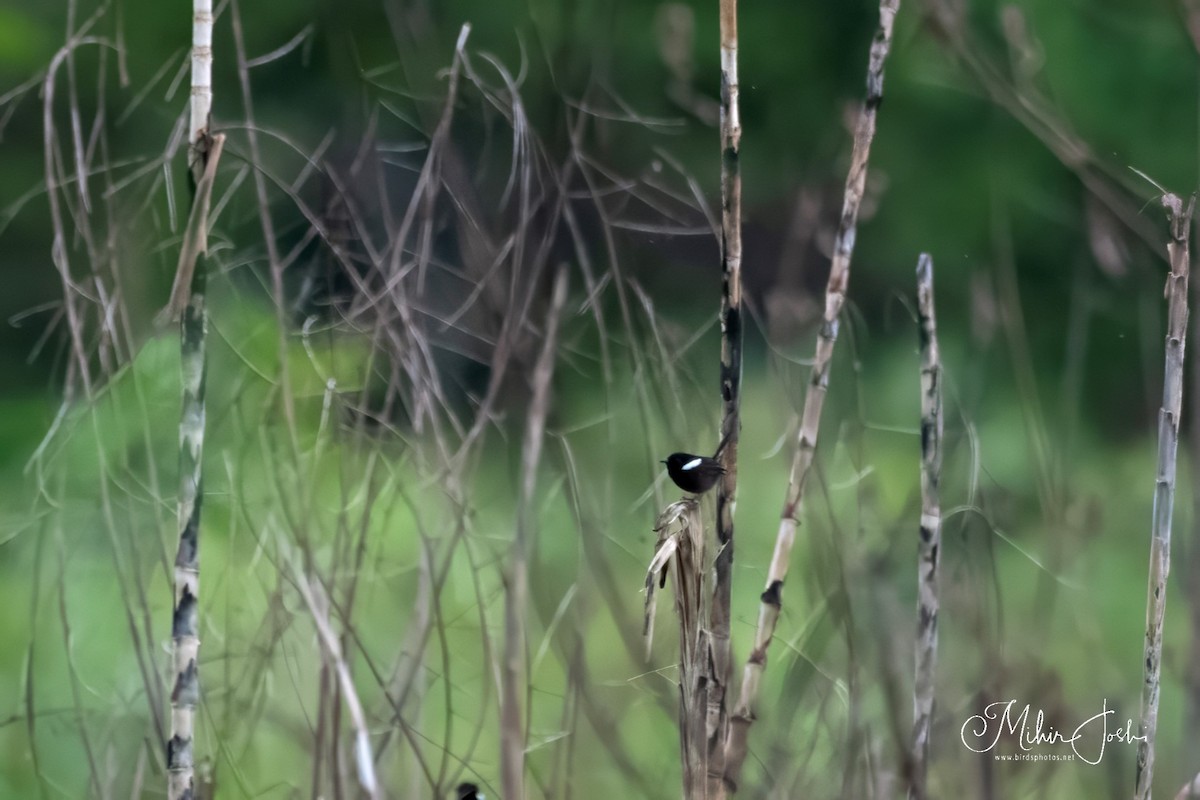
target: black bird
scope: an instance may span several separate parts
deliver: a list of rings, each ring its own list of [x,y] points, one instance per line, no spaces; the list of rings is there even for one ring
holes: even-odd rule
[[[677,452],[672,454],[663,462],[667,467],[668,475],[676,485],[684,491],[699,495],[712,489],[725,471],[719,462],[714,458]]]
[[[456,790],[456,800],[485,800],[485,796],[479,792],[479,788],[476,784],[469,782],[464,782],[459,784]]]

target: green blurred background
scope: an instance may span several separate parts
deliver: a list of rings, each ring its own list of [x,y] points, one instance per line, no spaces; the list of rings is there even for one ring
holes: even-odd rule
[[[674,705],[675,630],[663,601],[652,659],[641,660],[641,594],[657,502],[673,499],[656,462],[672,450],[710,451],[717,427],[719,250],[705,213],[719,208],[717,3],[319,0],[240,6],[248,59],[285,49],[248,72],[279,247],[296,255],[285,273],[286,337],[282,353],[256,205],[231,23],[233,5],[217,8],[214,125],[230,137],[217,189],[219,268],[213,276],[202,588],[202,709],[197,753],[221,797],[353,796],[345,715],[333,744],[313,734],[329,693],[308,611],[290,584],[297,568],[319,574],[336,598],[354,582],[352,613],[336,608],[390,797],[431,797],[461,775],[499,792],[495,658],[502,625],[503,570],[512,540],[530,359],[520,356],[458,494],[443,484],[430,434],[407,411],[361,426],[354,406],[384,372],[368,332],[330,322],[332,298],[354,290],[332,272],[312,220],[337,217],[331,193],[377,198],[361,215],[377,235],[407,209],[443,105],[460,26],[472,25],[451,134],[488,233],[499,241],[512,229],[512,107],[498,108],[508,70],[544,164],[562,164],[581,115],[587,172],[600,183],[607,226],[578,178],[569,187],[600,288],[588,299],[576,248],[553,249],[573,273],[536,502],[538,526],[531,587],[531,797],[678,797],[680,783]],[[897,25],[821,440],[741,794],[752,797],[890,797],[910,719],[919,461],[914,269],[919,251],[933,254],[947,391],[941,653],[931,786],[937,797],[1128,797],[1135,748],[1111,744],[1101,764],[996,762],[963,747],[958,728],[986,702],[1015,698],[1069,730],[1107,705],[1121,723],[1139,713],[1156,419],[1161,391],[1166,226],[1155,184],[1187,195],[1198,173],[1197,10],[1190,2],[1081,1],[904,3]],[[164,782],[149,682],[167,674],[178,400],[178,338],[151,325],[172,280],[187,195],[179,128],[187,94],[188,7],[140,0],[48,4],[17,1],[0,9],[0,318],[0,739],[0,797],[161,796]],[[787,478],[877,6],[855,3],[744,3],[739,14],[747,325],[733,630],[738,672],[748,652]],[[1169,797],[1200,768],[1200,561],[1194,553],[1192,383],[1186,395],[1155,787]],[[46,114],[56,124],[49,162],[72,175],[72,104],[91,167],[87,208],[67,185],[66,245],[87,317],[88,385],[71,365],[46,184]],[[471,288],[444,276],[432,278],[427,325],[441,335],[436,363],[452,408],[467,419],[487,383],[492,329],[435,325]],[[445,565],[429,643],[418,640],[425,557]],[[396,726],[379,685],[416,663],[404,726]],[[440,221],[433,250],[444,263],[464,257],[453,222]],[[87,288],[90,273],[121,278],[111,302]],[[295,396],[296,438],[283,422],[281,392]],[[102,320],[117,308],[121,343],[106,342]],[[66,62],[55,56],[74,32],[88,37]],[[56,96],[46,113],[44,81],[53,62]],[[538,325],[549,286],[532,283]]]

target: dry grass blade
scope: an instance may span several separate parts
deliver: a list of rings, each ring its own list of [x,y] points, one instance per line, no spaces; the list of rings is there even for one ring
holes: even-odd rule
[[[689,506],[684,502],[680,501],[671,504],[661,512],[655,523],[654,530],[659,533],[655,553],[647,570],[645,590],[643,633],[646,659],[650,658],[653,643],[654,629],[654,620],[657,604],[656,588],[665,588],[671,558],[679,548],[678,537],[669,532],[688,510]]]
[[[208,220],[212,191],[218,164],[225,140],[225,134],[218,134],[209,138],[210,143],[207,147],[207,155],[202,175],[196,187],[193,205],[185,231],[176,272],[168,304],[156,318],[156,323],[160,326],[179,321],[190,299],[194,273],[200,258],[208,253],[207,240]]]
[[[799,429],[799,439],[792,463],[789,484],[761,605],[755,641],[745,668],[738,702],[732,715],[726,747],[725,782],[731,791],[736,791],[742,766],[748,754],[748,731],[755,718],[754,709],[770,643],[781,611],[782,588],[788,572],[791,552],[798,524],[804,488],[814,459],[823,404],[827,392],[832,353],[838,334],[839,318],[847,290],[851,257],[855,242],[858,213],[865,187],[870,148],[875,132],[877,111],[882,99],[884,67],[891,45],[894,20],[899,8],[899,0],[881,0],[879,25],[872,44],[867,79],[867,95],[859,115],[826,293],[824,318],[817,340],[813,364]]]
[[[698,500],[687,498],[668,505],[656,520],[655,529],[659,535],[656,551],[647,571],[647,633],[652,632],[652,615],[655,582],[662,586],[667,573],[673,564],[675,608],[680,631],[679,690],[679,722],[685,798],[705,798],[709,770],[707,736],[710,673],[710,646],[705,601],[705,533]],[[647,635],[647,651],[651,643]]]
[[[1161,679],[1162,638],[1165,610],[1172,516],[1176,477],[1176,460],[1182,402],[1188,309],[1187,296],[1190,269],[1188,243],[1196,196],[1190,199],[1185,210],[1182,199],[1172,193],[1161,197],[1170,219],[1170,240],[1167,246],[1170,268],[1165,288],[1168,305],[1168,326],[1165,343],[1165,359],[1162,404],[1159,414],[1157,459],[1148,586],[1142,706],[1135,789],[1135,800],[1148,800],[1151,795]]]
[[[366,794],[373,800],[379,800],[383,797],[375,773],[365,714],[348,667],[345,661],[338,638],[331,626],[326,612],[329,602],[319,584],[309,582],[300,570],[295,569],[295,582],[312,616],[320,638],[334,666],[343,698],[350,713],[352,723],[355,729],[355,763],[359,782]]]

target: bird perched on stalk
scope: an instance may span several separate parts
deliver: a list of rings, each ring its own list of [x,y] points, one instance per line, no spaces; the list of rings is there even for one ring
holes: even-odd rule
[[[468,782],[463,782],[458,785],[455,796],[456,800],[485,800],[485,795],[479,792],[479,788],[476,784]]]
[[[711,490],[726,471],[716,459],[704,456],[698,456],[687,453],[678,452],[671,454],[664,462],[669,476],[676,485],[686,492],[699,495]]]

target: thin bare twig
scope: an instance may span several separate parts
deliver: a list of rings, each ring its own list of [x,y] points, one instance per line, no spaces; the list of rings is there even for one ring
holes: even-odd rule
[[[295,407],[289,372],[289,360],[287,356],[287,324],[283,280],[284,266],[280,258],[265,180],[261,167],[262,161],[251,91],[249,69],[246,57],[240,10],[237,0],[232,0],[232,25],[240,86],[246,122],[246,133],[252,162],[261,168],[252,171],[261,229],[268,260],[273,298],[275,303],[279,358],[280,380],[284,414],[292,441],[293,452],[298,453]]]
[[[556,275],[552,298],[543,332],[544,340],[533,374],[533,394],[529,406],[522,452],[522,473],[514,554],[505,594],[505,634],[503,654],[501,705],[501,771],[504,797],[524,798],[524,763],[526,732],[521,706],[519,681],[522,673],[526,640],[524,620],[528,590],[528,563],[534,528],[533,497],[549,405],[549,395],[555,364],[557,335],[561,314],[567,295],[568,273],[565,267],[560,267]]]
[[[311,583],[299,569],[295,569],[295,582],[312,616],[319,635],[334,666],[340,687],[355,729],[355,759],[359,783],[372,800],[380,800],[382,795],[375,772],[365,715],[346,662],[337,636],[334,632],[327,616],[328,600],[318,583]]]
[[[196,185],[192,208],[184,234],[175,276],[168,304],[160,313],[157,320],[160,325],[179,321],[190,299],[195,271],[201,257],[208,254],[207,237],[209,210],[216,171],[225,141],[225,134],[215,134],[211,139],[203,171]]]
[[[1006,75],[1006,71],[996,59],[989,57],[988,49],[967,25],[966,4],[955,0],[925,0],[926,19],[936,33],[935,40],[946,44],[948,50],[966,72],[974,78],[992,101],[1010,114],[1014,120],[1026,128],[1068,169],[1076,174],[1085,190],[1129,231],[1151,247],[1158,249],[1154,228],[1130,198],[1133,188],[1126,173],[1098,158],[1085,140],[1071,128],[1069,122],[1055,114],[1050,100],[1042,95],[1029,80],[1017,84]]]
[[[755,718],[754,709],[770,643],[782,608],[782,588],[788,572],[791,552],[799,520],[803,491],[813,463],[823,404],[827,392],[832,353],[837,339],[840,313],[846,297],[851,257],[854,248],[859,207],[864,193],[871,144],[875,133],[877,111],[882,99],[885,60],[890,50],[894,22],[901,0],[881,0],[879,24],[872,44],[867,79],[867,95],[859,115],[826,293],[824,319],[818,335],[809,385],[800,422],[798,442],[793,458],[788,489],[761,605],[754,645],[745,667],[739,698],[731,719],[726,748],[725,782],[731,791],[736,791],[742,767],[748,753],[748,731]]]

